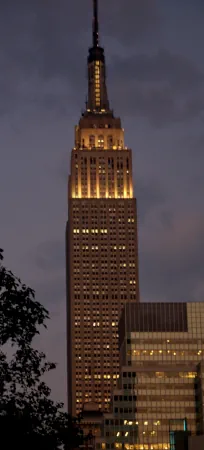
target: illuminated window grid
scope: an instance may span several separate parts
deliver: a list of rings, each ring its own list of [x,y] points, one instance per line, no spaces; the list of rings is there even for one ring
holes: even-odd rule
[[[95,99],[96,107],[100,107],[101,100],[100,89],[100,63],[101,62],[97,61],[95,63]]]
[[[76,252],[82,253],[84,265],[88,259],[88,269],[90,272],[90,255],[94,265],[92,269],[92,286],[86,281],[86,293],[89,292],[91,303],[91,319],[86,318],[87,323],[83,323],[84,319],[84,312],[82,307],[80,310],[80,326],[77,325],[77,336],[80,336],[83,328],[83,336],[89,338],[90,336],[90,321],[100,322],[100,327],[94,327],[97,334],[103,321],[105,314],[104,308],[98,319],[96,312],[98,307],[97,291],[99,290],[99,299],[101,304],[101,296],[108,292],[108,303],[110,300],[110,292],[106,288],[106,282],[109,287],[111,282],[115,294],[117,283],[115,280],[105,280],[100,283],[97,280],[100,269],[101,267],[101,278],[103,274],[102,268],[99,264],[97,256],[99,252],[99,248],[92,251],[92,247],[100,247],[103,252],[101,259],[101,263],[108,265],[103,267],[109,273],[110,264],[116,265],[115,260],[115,256],[107,262],[107,250],[110,251],[110,244],[114,246],[114,241],[109,241],[109,233],[92,233],[91,230],[100,230],[109,229],[109,218],[111,214],[114,219],[119,215],[127,215],[125,222],[126,226],[130,226],[128,220],[128,203],[123,203],[118,207],[118,201],[109,203],[97,203],[101,207],[95,206],[91,208],[84,205],[83,208],[81,205],[75,216],[76,224],[74,224],[76,232],[75,234],[79,240],[76,244]],[[103,360],[98,361],[97,348],[94,353],[94,366],[102,373],[114,370],[116,373],[118,370],[118,359],[117,354],[118,338],[116,332],[112,339],[113,345],[113,355],[111,360],[104,355]],[[103,395],[102,402],[104,408],[108,408],[108,404],[107,399],[109,398],[112,387],[116,384],[116,380],[110,373],[110,378],[107,385],[108,395]],[[93,355],[93,348],[91,352],[89,348],[77,349],[77,357],[81,355],[88,362]],[[102,335],[100,331],[100,339],[102,338],[103,342],[110,344],[109,325],[105,331],[103,326]],[[83,376],[84,370],[84,366],[82,360],[76,361],[77,369]],[[84,290],[83,283],[76,283],[78,293],[78,285],[80,292],[80,299],[83,300]],[[86,401],[90,396],[85,398],[79,399],[78,410],[83,406],[83,400]],[[86,218],[86,226],[82,227],[82,219]],[[94,389],[91,395],[91,401],[95,399]],[[127,246],[125,239],[126,233],[124,233],[124,242],[123,246]],[[122,253],[118,243],[117,253]],[[78,270],[78,258],[76,258],[76,270]],[[117,220],[115,229],[117,230],[119,222]],[[78,225],[78,220],[79,216],[81,219],[80,225]],[[83,230],[90,231],[87,233],[83,233]],[[116,302],[115,310],[118,306],[118,302]],[[78,321],[78,307],[76,314]],[[82,278],[86,280],[86,275]],[[81,255],[80,257],[80,265],[81,263]],[[102,287],[104,292],[102,295]]]
[[[137,416],[139,428],[139,449],[143,446],[148,445],[161,449],[169,448],[169,420],[172,416],[176,419],[182,419],[187,416],[188,422],[188,428],[194,435],[196,432],[196,420],[198,417],[195,408],[195,377],[204,378],[200,365],[195,366],[195,362],[198,363],[203,360],[204,332],[203,333],[204,313],[204,305],[188,304],[188,333],[184,332],[170,333],[132,333],[130,339],[132,346],[134,352],[135,348],[139,348],[138,361],[140,365],[143,352],[147,353],[147,367],[148,369],[154,351],[155,355],[155,367],[159,367],[160,361],[159,356],[167,350],[171,348],[173,356],[178,356],[178,359],[174,367],[174,371],[168,372],[165,356],[164,361],[165,366],[156,372],[144,372],[140,370],[137,374],[137,379],[134,387],[137,391]],[[186,358],[183,370],[177,368],[182,362],[181,354],[173,355],[175,353],[186,349]],[[131,389],[127,381],[127,374],[122,380],[124,389]],[[191,370],[185,369],[187,362],[191,368],[197,367],[196,373]],[[182,429],[180,424],[175,425],[177,430]],[[192,361],[192,356],[197,359]],[[152,438],[151,443],[147,444]],[[156,438],[157,444],[154,443]]]
[[[96,157],[92,158],[87,152],[85,157],[81,159],[81,165],[75,174],[75,178],[73,180],[73,189],[72,187],[73,196],[79,198],[81,191],[81,196],[85,198],[94,197],[101,198],[99,197],[112,198],[130,198],[132,195],[132,183],[130,184],[129,174],[126,173],[125,164],[126,157],[124,156],[118,160],[117,155],[111,158],[107,152],[102,165],[101,163],[99,154],[96,150]],[[104,142],[104,138],[101,134],[98,138],[100,148],[103,148]],[[94,142],[91,134],[89,142]],[[90,187],[91,182],[93,186],[91,191]],[[86,164],[84,164],[84,160],[87,160]],[[107,162],[111,160],[111,165]],[[93,164],[93,158],[95,161]]]
[[[137,415],[134,414],[134,410],[139,393],[137,390],[137,384],[139,385],[145,374],[141,372],[140,376],[141,380],[134,380],[128,377],[126,371],[126,376],[123,380],[124,391],[114,391],[113,402],[113,408],[115,413],[112,419],[105,419],[104,434],[104,445],[96,448],[105,448],[109,448],[109,442],[113,442],[113,438],[115,435],[115,444],[114,448],[123,448],[120,442],[124,442],[124,436],[126,436],[128,444],[124,448],[134,448],[142,449],[146,448],[150,449],[153,448],[163,450],[167,448],[169,449],[169,418],[172,415],[161,415],[161,408],[159,402],[157,409],[149,413],[147,410],[148,405],[145,401],[148,397],[148,393],[151,395],[154,390],[154,385],[151,384],[150,391],[146,390],[146,384],[149,378],[145,377],[144,387],[145,393],[144,391],[145,398],[140,409],[137,404]],[[190,429],[195,431],[195,419],[190,419],[188,421]],[[175,425],[175,429],[179,430],[183,429],[183,422],[181,421]],[[180,410],[178,418],[183,418],[182,414],[185,410],[182,406],[182,410]],[[161,392],[159,392],[157,399],[158,403],[161,397]],[[172,414],[169,410],[169,405],[165,405],[166,409]],[[174,397],[174,400],[177,400],[177,393]],[[140,412],[145,407],[147,411]],[[155,374],[150,372],[150,377]],[[167,395],[172,395],[168,391]],[[166,385],[165,389],[169,387]]]

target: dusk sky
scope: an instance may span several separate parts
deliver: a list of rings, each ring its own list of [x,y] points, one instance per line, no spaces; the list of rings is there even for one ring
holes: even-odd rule
[[[125,130],[125,144],[133,150],[135,194],[138,200],[140,287],[142,301],[204,301],[204,46],[204,0],[99,0],[100,12],[100,42],[105,48],[107,67],[107,80],[110,103],[116,116],[120,116]],[[87,91],[86,60],[91,40],[92,0],[1,0],[0,11],[0,183],[0,245],[5,251],[5,264],[30,286],[36,290],[36,298],[49,309],[51,317],[47,330],[38,340],[39,345],[59,366],[49,377],[54,399],[66,401],[66,369],[65,358],[66,336],[65,269],[65,229],[67,217],[67,182],[71,152],[74,142],[74,126],[78,121],[85,102]]]

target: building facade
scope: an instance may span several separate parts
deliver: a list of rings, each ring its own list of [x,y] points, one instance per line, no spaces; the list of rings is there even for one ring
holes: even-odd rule
[[[86,107],[75,130],[75,144],[71,154],[71,170],[68,189],[68,219],[66,235],[67,275],[67,328],[68,358],[68,399],[69,411],[74,415],[80,412],[85,402],[97,402],[101,410],[107,410],[110,400],[110,395],[119,375],[118,326],[118,320],[122,306],[127,301],[136,303],[139,299],[137,224],[136,200],[133,191],[132,168],[132,152],[124,144],[124,133],[120,119],[115,117],[110,107],[107,93],[104,50],[99,46],[97,2],[94,0],[93,37],[93,46],[89,49],[88,64],[88,98]]]
[[[188,447],[184,450],[203,450],[204,448],[204,435],[199,435],[201,436],[195,436],[189,437],[188,442]],[[179,448],[178,450],[180,450]]]
[[[177,450],[179,443],[179,436],[187,434],[195,435],[204,433],[204,303],[142,303],[138,304],[126,304],[123,309],[119,324],[120,356],[120,378],[112,396],[111,413],[105,414],[102,435],[96,447],[105,450],[111,449],[128,450]]]

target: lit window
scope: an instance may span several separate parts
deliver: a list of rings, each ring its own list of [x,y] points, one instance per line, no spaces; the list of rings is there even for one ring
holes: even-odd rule
[[[100,148],[104,148],[104,136],[102,135],[101,134],[98,138],[98,147]]]

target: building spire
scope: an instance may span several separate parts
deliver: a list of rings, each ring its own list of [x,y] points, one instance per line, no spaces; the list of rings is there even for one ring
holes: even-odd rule
[[[98,16],[98,0],[93,0],[93,47],[99,47],[99,33]]]
[[[92,46],[89,50],[88,63],[88,98],[87,105],[86,109],[88,113],[110,113],[108,97],[106,83],[106,70],[105,61],[104,50],[99,44],[99,34],[98,11],[98,0],[92,0],[93,4],[93,39]]]

